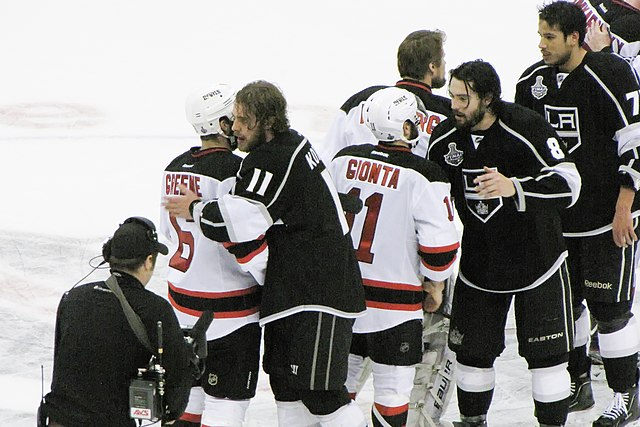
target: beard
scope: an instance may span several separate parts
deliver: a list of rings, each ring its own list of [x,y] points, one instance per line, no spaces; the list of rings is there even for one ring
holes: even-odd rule
[[[266,142],[267,142],[266,133],[265,127],[261,124],[258,124],[256,132],[251,139],[247,139],[241,144],[239,146],[240,151],[245,152],[249,152],[253,150]]]
[[[565,64],[570,60],[571,56],[571,52],[566,52],[561,55],[557,57],[556,61],[550,60],[545,60],[543,57],[543,62],[547,65],[556,66],[560,67]]]
[[[468,119],[465,115],[464,119],[458,116],[455,116],[455,128],[462,130],[466,130],[470,129],[479,123],[484,117],[486,113],[487,108],[481,105],[473,113]]]
[[[439,89],[445,86],[446,82],[446,79],[443,77],[435,77],[435,75],[432,79],[431,85],[432,89]]]

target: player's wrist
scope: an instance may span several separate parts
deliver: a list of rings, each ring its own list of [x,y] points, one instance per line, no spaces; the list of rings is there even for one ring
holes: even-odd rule
[[[197,204],[201,202],[201,199],[194,199],[189,205],[189,212],[192,218],[194,217],[193,213],[196,205]]]

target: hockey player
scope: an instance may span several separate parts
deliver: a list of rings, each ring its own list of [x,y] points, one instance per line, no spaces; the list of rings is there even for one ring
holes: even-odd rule
[[[459,244],[453,216],[448,183],[441,168],[434,163],[412,154],[410,150],[419,136],[418,98],[410,92],[395,86],[375,91],[366,102],[362,112],[363,119],[380,143],[349,146],[339,151],[329,167],[338,191],[360,197],[365,207],[360,213],[347,215],[361,270],[367,303],[367,314],[355,321],[347,384],[348,391],[354,395],[364,357],[371,357],[374,385],[373,426],[406,426],[408,405],[415,372],[414,365],[422,359],[423,290],[436,295],[428,300],[433,302],[432,311],[438,308],[443,281],[450,276]]]
[[[213,310],[215,318],[207,332],[208,354],[205,372],[198,386],[192,389],[187,410],[176,426],[242,426],[249,401],[255,394],[259,369],[261,333],[259,323],[260,287],[250,272],[245,272],[223,245],[204,236],[198,224],[190,220],[171,216],[164,208],[160,216],[160,231],[168,240],[172,249],[167,275],[169,299],[183,328],[187,329],[193,326],[203,310]],[[200,137],[201,145],[192,148],[173,159],[164,171],[162,183],[162,198],[180,195],[179,184],[185,184],[201,198],[213,199],[230,191],[242,159],[231,152],[235,142],[231,132],[235,91],[228,85],[218,84],[193,93],[186,100],[186,118]],[[235,245],[232,249],[246,271],[251,264],[244,261],[251,259],[253,264],[265,260],[268,252],[264,239],[243,245]]]
[[[411,92],[420,99],[418,114],[420,121],[420,140],[412,149],[413,153],[425,157],[428,143],[435,126],[451,114],[450,100],[432,93],[432,89],[444,87],[446,66],[444,47],[446,36],[444,32],[437,30],[419,30],[411,33],[402,41],[397,50],[397,66],[401,79],[395,86]],[[443,290],[445,302],[435,313],[425,313],[423,337],[425,351],[421,363],[416,367],[415,386],[412,392],[408,425],[412,427],[426,423],[437,423],[450,397],[454,362],[453,355],[446,348],[446,336],[448,332],[448,321],[447,317],[450,305],[450,286]],[[367,88],[351,96],[342,106],[328,131],[320,154],[323,161],[329,163],[340,149],[348,146],[377,140],[363,120],[362,111],[368,97],[387,86],[378,85]],[[361,387],[367,377],[371,366],[365,365],[360,383]]]
[[[270,376],[270,384],[277,404],[279,426],[364,426],[366,422],[363,413],[349,397],[344,385],[347,375],[348,357],[354,319],[365,312],[364,292],[357,262],[338,194],[324,165],[305,137],[290,128],[286,112],[286,101],[279,89],[269,82],[257,81],[247,85],[238,92],[233,112],[235,119],[232,129],[237,139],[239,149],[249,153],[243,161],[231,194],[222,195],[216,199],[201,202],[196,194],[185,188],[184,196],[170,199],[167,205],[169,211],[179,216],[192,216],[207,237],[217,241],[246,242],[265,236],[270,245],[260,311],[260,323],[265,326],[263,368]]]
[[[587,29],[584,46],[586,50],[609,52],[621,55],[632,64],[638,73],[640,73],[640,0],[574,0],[575,3],[581,7],[587,20]],[[594,364],[603,365],[599,350],[596,322],[591,315],[591,338],[589,348],[589,356]]]
[[[461,420],[454,425],[466,427],[487,425],[486,416],[491,402],[495,381],[494,362],[504,348],[504,330],[510,303],[514,300],[519,353],[526,359],[532,376],[532,390],[536,416],[541,426],[560,426],[566,421],[570,391],[570,379],[566,368],[573,337],[569,284],[565,260],[567,254],[561,234],[559,211],[575,203],[580,189],[580,179],[574,164],[568,160],[555,131],[543,118],[528,109],[502,101],[499,77],[491,65],[482,61],[465,62],[450,73],[449,89],[454,117],[443,122],[434,131],[428,157],[443,167],[452,185],[452,195],[464,227],[459,275],[454,290],[449,343],[457,358],[456,379]]]
[[[610,52],[619,54],[631,62],[635,69],[640,73],[640,0],[573,0],[577,5],[581,7],[587,19],[588,30],[585,36],[585,43],[590,50]]]
[[[597,52],[587,52],[582,46],[586,29],[586,19],[579,6],[559,0],[540,9],[538,27],[542,60],[528,68],[517,83],[516,102],[533,109],[543,115],[557,130],[575,161],[583,181],[582,194],[577,203],[563,214],[563,230],[569,252],[569,266],[572,288],[576,343],[569,362],[572,385],[571,411],[588,409],[594,404],[590,382],[590,362],[586,349],[590,330],[589,319],[582,303],[586,299],[590,311],[597,321],[601,354],[609,387],[613,389],[614,399],[593,426],[622,426],[638,416],[637,387],[638,381],[637,354],[640,341],[636,320],[631,311],[635,287],[635,264],[640,204],[635,194],[640,184],[640,166],[638,148],[640,144],[640,88],[636,75],[626,61],[615,55]]]
[[[397,65],[401,80],[394,86],[411,91],[423,102],[419,112],[421,136],[420,141],[413,149],[414,153],[425,157],[429,138],[435,126],[450,114],[450,101],[443,97],[433,94],[431,90],[443,87],[445,83],[445,54],[443,46],[446,36],[443,31],[420,30],[411,33],[404,39],[398,48],[397,55]],[[341,107],[327,133],[322,149],[319,153],[324,162],[329,163],[340,149],[351,145],[376,140],[363,120],[362,112],[366,99],[373,93],[387,86],[378,85],[364,89],[350,97]]]

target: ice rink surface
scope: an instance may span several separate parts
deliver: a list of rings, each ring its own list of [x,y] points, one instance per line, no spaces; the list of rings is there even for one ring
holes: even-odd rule
[[[102,2],[28,0],[0,3],[0,54],[3,64],[0,92],[0,154],[5,188],[0,206],[0,357],[0,426],[35,426],[35,412],[41,393],[40,366],[44,366],[45,393],[51,380],[55,312],[62,293],[92,269],[88,262],[100,253],[101,244],[125,218],[138,214],[158,221],[161,171],[172,158],[199,142],[184,118],[183,101],[188,92],[212,82],[227,82],[241,86],[250,80],[263,79],[279,84],[289,101],[291,125],[319,145],[337,108],[351,94],[372,84],[392,84],[398,79],[395,62],[396,46],[412,30],[438,28],[447,32],[446,58],[449,69],[467,60],[482,58],[494,64],[502,79],[504,99],[511,102],[519,73],[538,59],[536,6],[542,1],[522,0],[423,2],[369,0],[326,0],[322,2],[266,1],[219,2],[200,0],[177,2],[143,0]],[[513,330],[509,328],[507,349],[497,362],[497,387],[489,416],[491,427],[535,426],[529,376],[524,361],[518,357]],[[275,407],[265,375],[260,376],[258,396],[251,402],[246,426],[276,426]],[[609,402],[609,392],[600,375],[593,383],[598,405],[589,412],[570,415],[567,426],[587,426]],[[164,296],[166,259],[160,262],[150,288]],[[373,397],[370,381],[357,400],[367,413]],[[444,418],[456,420],[457,408],[453,401]],[[105,269],[93,273],[89,280],[105,279]]]

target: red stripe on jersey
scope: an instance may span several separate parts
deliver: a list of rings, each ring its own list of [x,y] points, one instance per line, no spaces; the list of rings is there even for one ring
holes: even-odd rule
[[[249,262],[256,256],[263,252],[267,247],[268,245],[265,239],[261,245],[261,246],[247,255],[241,258],[237,258],[237,262],[240,264],[245,264]]]
[[[420,245],[419,248],[420,252],[429,254],[430,253],[442,253],[454,251],[458,249],[460,245],[459,242],[455,242],[457,243],[451,245],[438,247],[428,247]]]
[[[211,148],[198,151],[191,154],[194,158],[202,157],[214,152],[224,151],[231,152],[231,150],[227,148],[223,147],[213,147],[215,148]]]
[[[411,150],[409,147],[388,145],[379,143],[378,147],[385,151],[394,151],[407,152],[411,152]]]
[[[245,242],[235,242],[227,241],[225,242],[221,242],[224,248],[227,249],[234,246]],[[264,235],[265,234],[261,235],[257,238],[254,240],[259,240],[264,239]]]
[[[408,80],[401,80],[396,83],[396,87],[409,86],[417,87],[429,92],[430,93],[432,93],[432,88],[424,83],[407,81]]]
[[[255,313],[259,312],[259,307],[253,307],[248,309],[237,311],[229,311],[223,312],[219,311],[214,313],[214,317],[217,319],[228,318],[239,318],[246,317]],[[174,308],[179,311],[186,314],[197,317],[200,317],[203,312],[201,311],[187,308],[180,305],[169,295],[168,296],[169,301]]]
[[[422,303],[408,304],[385,303],[385,302],[374,301],[366,300],[366,306],[368,307],[388,310],[403,311],[413,311],[422,310]]]
[[[384,416],[393,416],[402,414],[406,412],[408,412],[408,404],[403,405],[398,407],[388,407],[374,402],[374,404],[379,413]]]
[[[194,414],[185,412],[179,419],[180,420],[188,422],[197,423],[201,423],[202,415],[200,414]]]
[[[258,290],[258,285],[250,288],[239,290],[223,292],[213,292],[195,291],[179,288],[170,282],[168,282],[168,286],[175,292],[179,294],[196,297],[210,299],[214,299],[234,297],[239,296],[251,294]]]
[[[379,281],[368,279],[363,279],[363,285],[368,286],[380,288],[392,289],[393,290],[411,291],[415,292],[423,290],[422,289],[421,285],[414,285],[398,283],[387,282],[383,281]]]
[[[421,260],[422,264],[428,269],[434,271],[444,271],[450,267],[455,261],[457,259],[457,255],[453,257],[453,258],[450,262],[445,265],[441,266],[435,266],[427,264],[424,259]]]

